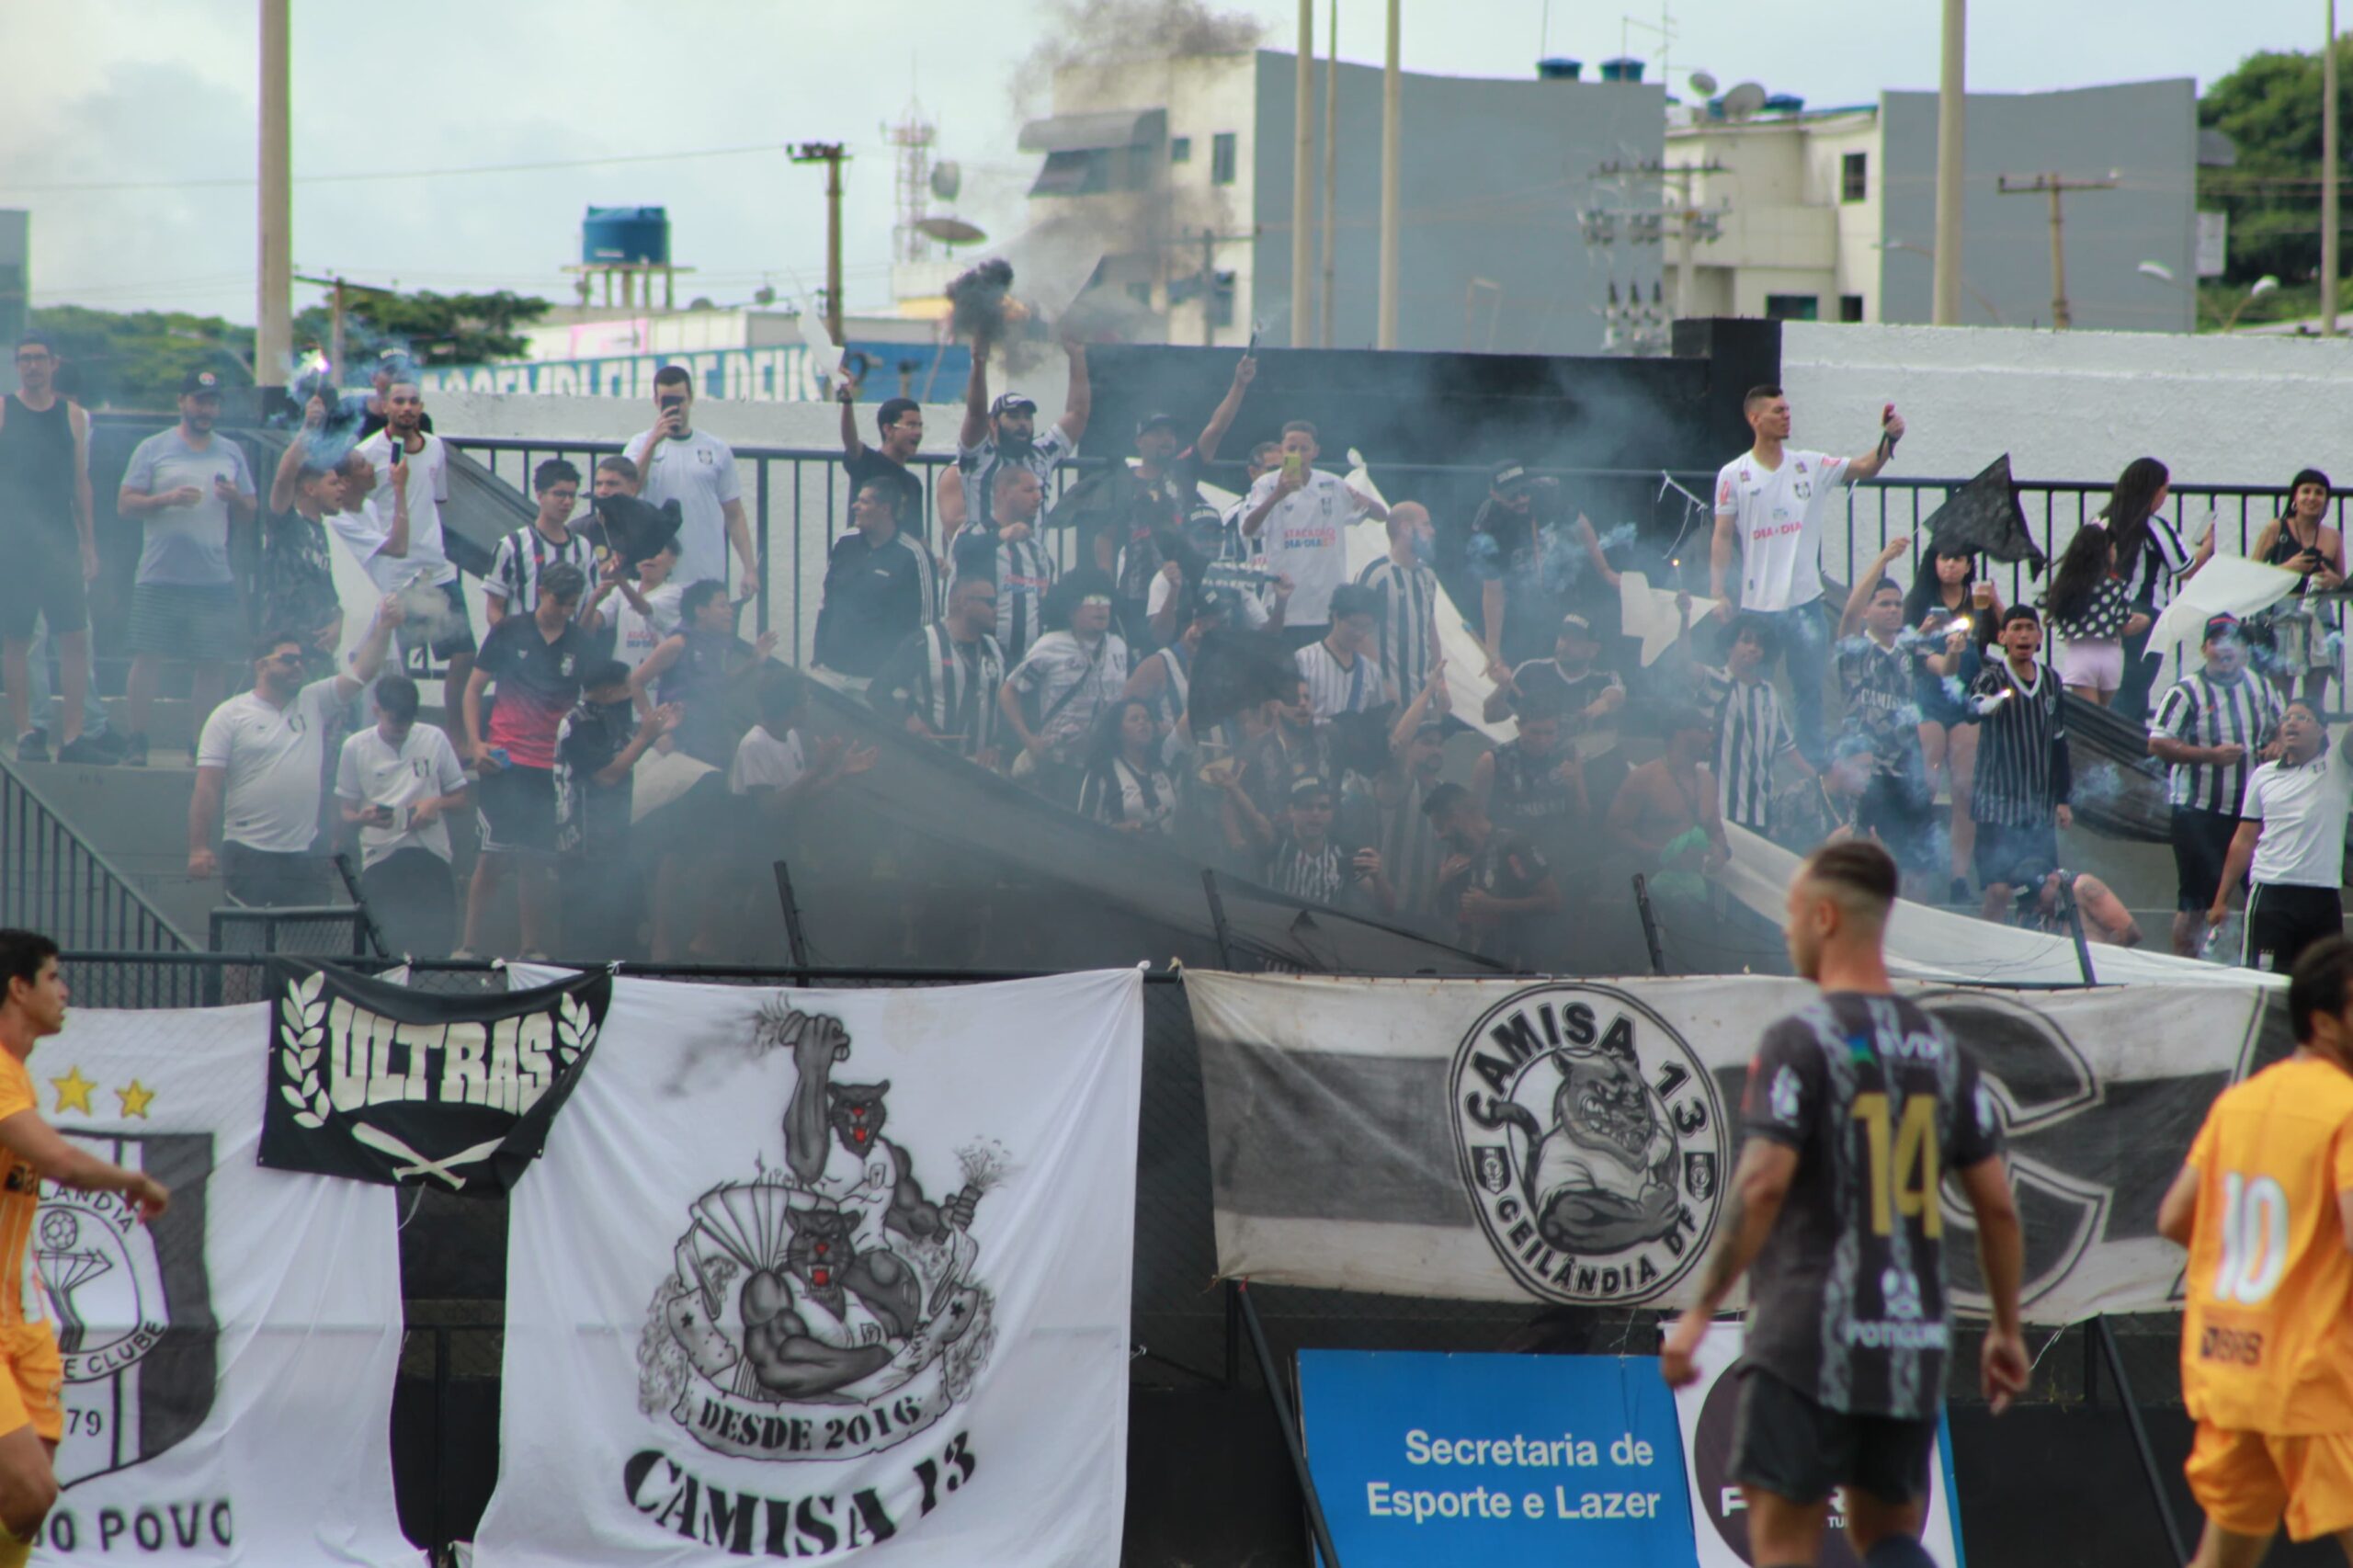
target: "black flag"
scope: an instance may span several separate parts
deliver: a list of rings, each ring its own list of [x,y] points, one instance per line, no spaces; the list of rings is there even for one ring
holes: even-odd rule
[[[2030,574],[2039,579],[2048,561],[2029,534],[2011,475],[2009,454],[2005,453],[1951,495],[1924,524],[1927,536],[1947,552],[1960,548],[1980,552],[1997,562],[2007,563],[2028,562]]]

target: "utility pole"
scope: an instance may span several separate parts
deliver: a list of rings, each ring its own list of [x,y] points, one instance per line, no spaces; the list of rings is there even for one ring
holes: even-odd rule
[[[805,142],[798,144],[790,154],[795,164],[824,163],[827,166],[827,241],[825,319],[828,335],[837,347],[843,343],[842,204],[842,165],[848,156],[842,143]]]
[[[1943,34],[1938,115],[1932,298],[1932,324],[1938,325],[1960,324],[1965,124],[1965,37],[1966,0],[1943,0]]]
[[[1327,348],[1334,347],[1336,256],[1337,36],[1338,0],[1330,0],[1325,68],[1321,247],[1322,256],[1319,346]]]
[[[1728,166],[1711,158],[1706,164],[1667,166],[1660,170],[1663,187],[1669,185],[1679,187],[1665,213],[1675,221],[1677,244],[1677,290],[1675,314],[1677,319],[1692,319],[1696,312],[1696,242],[1703,238],[1711,242],[1720,236],[1721,214],[1702,210],[1695,199],[1696,180],[1699,175],[1728,172]]]
[[[2326,0],[2327,39],[2323,60],[2324,95],[2322,199],[2321,324],[2323,336],[2337,335],[2337,288],[2339,277],[2339,129],[2336,9],[2335,0]]]
[[[1401,197],[1401,0],[1388,0],[1383,83],[1377,347],[1387,350],[1396,348],[1399,292]]]
[[[1999,176],[1997,188],[2000,194],[2048,194],[2052,280],[2052,324],[2055,331],[2072,328],[2072,316],[2067,295],[2064,261],[2063,197],[2067,192],[2117,188],[2120,181],[2116,174],[2097,180],[2069,180],[2055,172],[2038,175],[2029,183],[2022,179],[2014,184],[2012,176]]]
[[[331,327],[328,355],[336,386],[347,385],[347,294],[351,293],[390,295],[395,290],[370,286],[352,284],[340,276],[328,277],[291,274],[290,280],[325,289],[330,291]]]
[[[1296,55],[1290,292],[1290,342],[1294,347],[1313,347],[1312,252],[1313,208],[1313,0],[1298,0]]]
[[[257,209],[258,273],[254,369],[257,386],[282,387],[291,358],[292,289],[290,104],[290,40],[289,0],[259,0],[259,91]]]
[[[1214,256],[1218,237],[1213,229],[1205,226],[1200,233],[1201,252],[1201,285],[1202,347],[1215,347],[1215,277]]]

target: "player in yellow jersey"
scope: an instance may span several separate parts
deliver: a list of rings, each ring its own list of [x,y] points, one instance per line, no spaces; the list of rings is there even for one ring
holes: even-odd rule
[[[42,1119],[26,1062],[37,1041],[63,1028],[69,993],[59,971],[57,944],[45,936],[23,930],[0,928],[0,1568],[22,1565],[58,1493],[51,1458],[63,1435],[62,1362],[43,1290],[28,1252],[43,1181],[84,1190],[120,1192],[145,1221],[165,1210],[169,1191],[151,1176],[97,1159],[62,1136]]]
[[[2186,1476],[2207,1517],[2195,1568],[2251,1568],[2261,1561],[2282,1520],[2297,1542],[2332,1534],[2353,1562],[2353,944],[2335,936],[2312,944],[2293,965],[2288,996],[2297,1051],[2218,1096],[2159,1212],[2159,1231],[2188,1249],[2181,1366],[2186,1405],[2198,1425]]]

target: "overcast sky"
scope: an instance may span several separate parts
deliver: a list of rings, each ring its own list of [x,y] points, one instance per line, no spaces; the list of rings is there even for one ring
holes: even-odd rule
[[[1014,85],[1022,59],[1056,19],[1046,0],[905,0],[868,7],[801,0],[409,0],[374,7],[296,0],[292,51],[297,270],[415,289],[510,289],[563,299],[585,205],[666,204],[676,261],[699,269],[679,292],[741,303],[765,280],[788,298],[823,282],[823,173],[790,164],[779,145],[809,138],[848,142],[846,292],[851,310],[887,306],[892,164],[881,127],[917,95],[940,129],[938,152],[968,171],[961,214],[1006,235],[1037,161],[1015,151]],[[32,210],[34,300],[119,309],[181,308],[252,321],[256,8],[254,0],[80,0],[0,7],[0,50],[19,89],[0,98],[0,206]],[[1979,0],[1970,36],[1972,88],[2006,92],[2187,75],[2205,85],[2253,51],[2317,45],[2319,6],[2143,0],[2120,28],[2114,0]],[[1794,7],[1739,0],[1678,0],[1675,85],[1695,65],[1825,105],[1870,102],[1881,88],[1934,88],[1939,28],[1934,0],[1807,0]],[[1619,51],[1619,9],[1570,2],[1543,0],[1404,0],[1405,68],[1449,74],[1521,76],[1541,51],[1595,61]],[[1379,62],[1380,0],[1342,0],[1342,57]],[[1256,0],[1270,43],[1286,43],[1295,12]],[[618,158],[638,162],[411,177],[387,176]],[[1655,52],[1655,37],[1634,31],[1635,53]]]

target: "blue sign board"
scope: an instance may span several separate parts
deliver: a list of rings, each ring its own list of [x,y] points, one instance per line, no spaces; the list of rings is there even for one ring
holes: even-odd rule
[[[1343,1568],[1496,1568],[1500,1564],[1574,1562],[1582,1568],[1691,1568],[1695,1548],[1677,1411],[1654,1358],[1517,1355],[1301,1351],[1298,1356],[1302,1414],[1311,1470]]]

